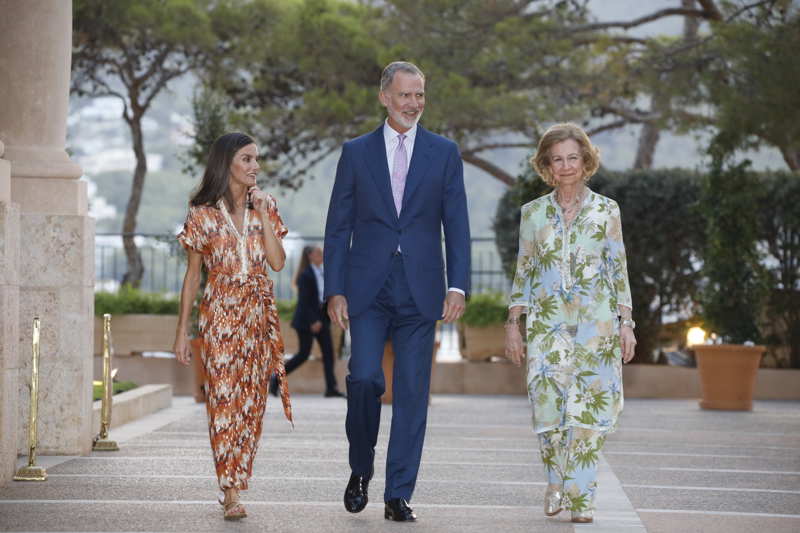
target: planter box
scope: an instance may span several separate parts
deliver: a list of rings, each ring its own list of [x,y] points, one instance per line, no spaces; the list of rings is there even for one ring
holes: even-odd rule
[[[177,396],[194,395],[196,381],[193,367],[181,365],[174,357],[144,357],[138,354],[125,354],[119,355],[115,354],[112,359],[112,368],[118,370],[117,379],[124,381],[133,381],[140,386],[155,384],[166,384],[170,385],[172,393]],[[102,380],[103,357],[96,354],[93,358],[93,372],[94,380]]]
[[[171,352],[174,344],[178,318],[176,315],[128,314],[122,315],[112,315],[111,324],[112,341],[115,354],[126,354],[146,352]],[[101,317],[95,317],[94,330],[94,354],[102,354],[103,321]]]
[[[113,315],[111,324],[112,338],[115,354],[125,354],[148,352],[171,352],[174,343],[178,317],[173,315],[125,314],[123,315]],[[286,356],[294,354],[299,350],[297,335],[291,324],[280,319],[280,328],[283,335]],[[94,354],[102,354],[102,342],[103,326],[102,317],[95,317],[94,332]],[[340,350],[342,331],[333,324],[331,330],[335,355],[338,356]],[[312,346],[312,357],[321,357],[319,346],[315,341]]]
[[[494,356],[504,357],[505,345],[505,333],[503,323],[480,327],[468,326],[460,322],[457,327],[459,334],[459,344],[461,355],[466,359],[472,361],[485,361]]]
[[[518,367],[504,361],[490,363],[461,360],[456,362],[436,362],[432,373],[431,394],[526,394],[526,366]],[[623,366],[624,393],[626,398],[695,399],[701,396],[698,369],[663,365],[632,364]],[[170,384],[176,396],[195,395],[197,382],[193,367],[180,365],[173,359],[123,355],[113,358],[112,366],[119,369],[119,379],[135,381],[138,385],[165,383]],[[800,369],[762,369],[757,373],[754,394],[754,400],[800,401]],[[308,361],[289,376],[289,386],[291,394],[322,394],[324,390],[323,362],[317,359]],[[335,371],[340,389],[344,389],[348,361],[336,359]],[[94,357],[95,379],[100,379],[102,372],[102,357]]]
[[[131,422],[162,409],[170,407],[172,402],[172,389],[170,385],[164,384],[154,384],[141,386],[123,393],[112,395],[112,409],[110,430],[125,424]],[[92,428],[92,436],[99,434],[101,414],[102,400],[93,401]]]
[[[698,398],[700,394],[700,386],[697,368],[678,366],[648,364],[627,364],[622,366],[623,380],[623,392],[625,398],[659,398],[682,399]]]

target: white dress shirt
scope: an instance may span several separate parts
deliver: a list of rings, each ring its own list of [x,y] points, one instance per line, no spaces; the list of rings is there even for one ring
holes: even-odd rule
[[[394,159],[399,143],[398,136],[401,134],[395,130],[389,125],[387,120],[384,124],[383,133],[384,137],[388,168],[390,177],[392,172]],[[413,152],[417,128],[416,123],[413,127],[404,133],[406,137],[404,143],[407,155],[406,168],[410,170],[410,164]]]
[[[325,298],[323,298],[324,292],[324,273],[322,265],[318,266],[312,263],[310,265],[315,276],[317,284],[318,292],[318,299],[321,306]]]
[[[400,133],[393,129],[389,124],[387,119],[384,124],[383,131],[387,162],[389,174],[391,176],[395,154],[399,144],[399,137]],[[412,158],[417,130],[417,123],[413,127],[404,133],[406,137],[404,143],[408,159],[406,167],[410,172],[410,165]],[[447,291],[453,291],[465,296],[465,291],[451,286]]]

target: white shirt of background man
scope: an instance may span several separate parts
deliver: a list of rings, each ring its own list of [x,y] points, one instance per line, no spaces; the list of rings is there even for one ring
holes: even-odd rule
[[[324,302],[324,274],[322,265],[318,266],[312,263],[311,267],[316,279],[318,292],[318,297],[320,305]]]

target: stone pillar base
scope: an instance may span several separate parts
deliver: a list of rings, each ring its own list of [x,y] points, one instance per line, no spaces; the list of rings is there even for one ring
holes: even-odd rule
[[[16,204],[0,200],[0,485],[10,481],[14,473],[17,455],[19,364],[18,352],[19,340],[18,318],[19,300],[18,277],[19,253],[19,210]],[[8,167],[5,161],[0,160],[0,186],[3,182],[8,183]]]
[[[20,264],[26,267],[20,274],[19,304],[20,374],[18,393],[19,400],[17,446],[19,453],[26,453],[29,409],[28,390],[31,368],[32,321],[35,316],[41,320],[40,353],[38,445],[39,453],[57,455],[79,455],[89,453],[91,446],[93,293],[94,259],[94,220],[87,216],[23,213],[20,218],[20,236],[25,245],[21,250]]]
[[[17,178],[15,166],[14,170],[11,182],[11,196],[16,204],[18,203],[23,213],[42,213],[64,215],[86,215],[88,211],[88,184],[84,181],[75,180],[40,178]]]

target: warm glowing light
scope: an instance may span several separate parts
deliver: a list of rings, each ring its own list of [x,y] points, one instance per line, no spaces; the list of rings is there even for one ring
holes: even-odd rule
[[[706,336],[706,332],[702,328],[698,327],[693,327],[688,330],[687,335],[687,346],[691,347],[692,345],[703,344],[705,343]]]

